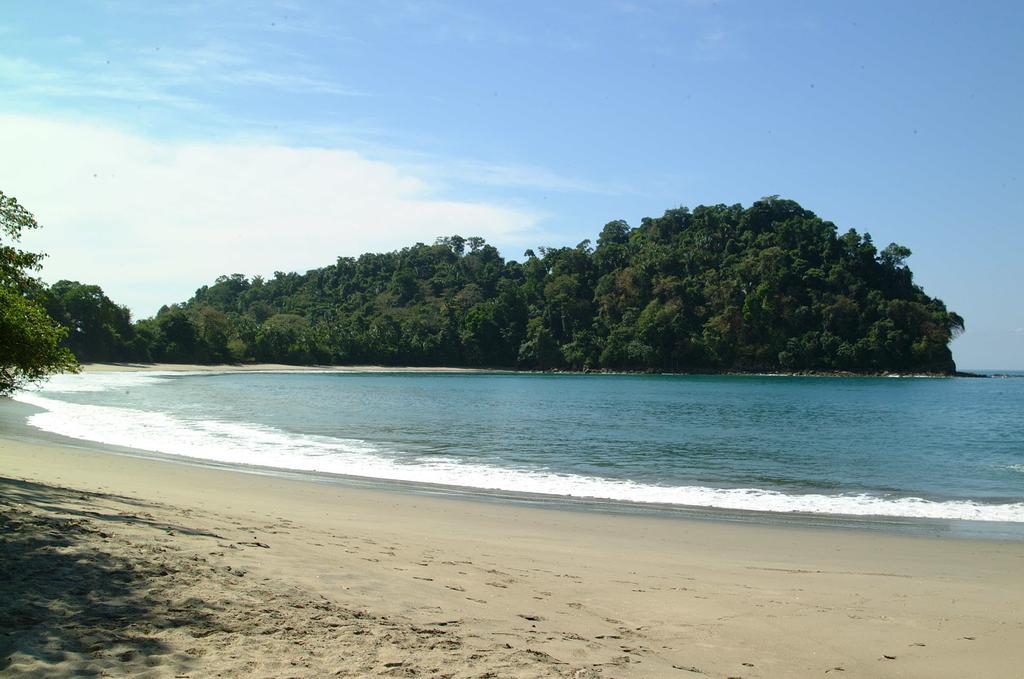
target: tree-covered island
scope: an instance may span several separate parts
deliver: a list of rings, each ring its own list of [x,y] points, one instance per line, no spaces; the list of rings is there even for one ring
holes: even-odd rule
[[[62,280],[38,294],[52,317],[70,329],[66,343],[81,361],[246,362],[488,367],[539,370],[616,370],[674,372],[954,372],[949,342],[963,330],[963,319],[916,284],[906,262],[911,250],[893,243],[879,251],[869,235],[839,229],[792,201],[770,196],[749,206],[719,205],[672,209],[633,228],[621,220],[606,224],[596,239],[571,247],[527,249],[522,262],[507,260],[481,238],[453,236],[387,253],[338,258],[335,263],[302,274],[278,272],[270,279],[233,274],[201,287],[189,301],[162,307],[155,317],[132,323],[127,310],[108,299],[99,287]]]

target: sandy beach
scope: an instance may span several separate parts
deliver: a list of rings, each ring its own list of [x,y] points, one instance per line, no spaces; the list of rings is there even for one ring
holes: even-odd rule
[[[547,508],[290,479],[132,457],[71,446],[0,438],[0,509],[3,525],[0,619],[3,671],[7,676],[131,675],[135,676],[664,677],[796,677],[817,676],[908,677],[1021,676],[1024,627],[1024,543],[906,536],[866,531],[762,525]]]

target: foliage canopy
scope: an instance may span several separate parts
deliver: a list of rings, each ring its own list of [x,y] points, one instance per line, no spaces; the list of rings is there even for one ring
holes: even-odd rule
[[[25,230],[39,228],[34,216],[14,199],[0,191],[0,396],[6,395],[23,386],[53,373],[77,369],[78,364],[73,354],[62,342],[67,337],[67,330],[50,318],[40,301],[44,291],[43,285],[30,273],[39,269],[43,254],[21,251],[16,245]]]
[[[132,324],[128,310],[110,300],[98,286],[60,280],[41,295],[49,314],[71,329],[65,343],[82,360],[128,360],[208,363],[258,361],[291,363],[477,366],[551,370],[750,371],[952,372],[955,368],[948,344],[963,328],[963,320],[915,284],[906,262],[911,250],[893,243],[879,251],[868,233],[844,232],[792,201],[770,196],[749,206],[719,205],[672,209],[633,228],[623,221],[608,222],[595,240],[568,247],[527,249],[522,262],[508,261],[481,238],[453,236],[391,252],[340,258],[333,264],[301,274],[276,272],[272,278],[223,275],[183,303],[163,307],[155,317]],[[22,252],[18,272],[39,263]],[[35,225],[16,212],[21,226]]]
[[[917,286],[906,263],[911,250],[893,243],[879,252],[868,233],[844,232],[792,201],[770,196],[749,206],[719,205],[672,209],[633,228],[621,220],[605,225],[594,244],[527,250],[523,262],[507,261],[481,238],[453,236],[391,252],[340,258],[333,264],[303,274],[278,272],[271,278],[224,275],[183,303],[164,307],[155,317],[126,327],[127,313],[106,325],[117,329],[119,352],[143,360],[214,362],[255,360],[294,363],[484,366],[535,369],[690,371],[758,371],[949,372],[955,369],[948,343],[963,329],[963,320]],[[52,293],[68,300],[68,286],[56,285]],[[64,320],[58,304],[51,311]]]

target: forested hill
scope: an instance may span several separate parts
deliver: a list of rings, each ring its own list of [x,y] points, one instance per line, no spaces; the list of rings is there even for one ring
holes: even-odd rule
[[[634,228],[619,220],[606,225],[596,240],[572,247],[528,249],[523,262],[507,261],[483,239],[454,236],[384,254],[365,254],[301,274],[280,272],[270,279],[222,276],[184,303],[162,308],[156,317],[133,324],[109,322],[105,349],[83,351],[86,328],[72,332],[72,346],[85,361],[118,358],[179,362],[275,361],[289,363],[481,366],[533,369],[695,371],[760,371],[949,372],[955,369],[948,344],[963,328],[963,320],[916,285],[905,262],[911,250],[893,243],[879,252],[868,233],[844,232],[792,201],[771,197],[744,207],[720,205],[673,209]],[[59,320],[75,323],[66,303],[51,291],[50,312]],[[65,283],[65,294],[77,284]]]

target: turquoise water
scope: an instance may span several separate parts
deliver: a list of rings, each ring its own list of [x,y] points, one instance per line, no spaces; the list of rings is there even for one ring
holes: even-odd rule
[[[287,373],[157,374],[126,373],[65,376],[19,399],[47,409],[29,419],[33,426],[64,435],[168,454],[239,464],[566,496],[770,511],[1024,521],[1024,379],[979,379],[355,373]]]

